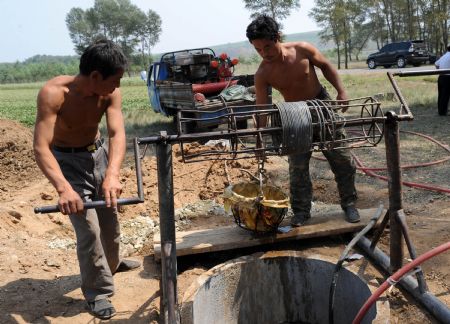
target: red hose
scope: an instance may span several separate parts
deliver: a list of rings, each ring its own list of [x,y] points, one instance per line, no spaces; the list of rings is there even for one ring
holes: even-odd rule
[[[425,184],[416,183],[414,182],[402,181],[402,184],[411,187],[429,190],[432,191],[436,191],[446,193],[450,193],[450,189],[436,186],[433,186]],[[370,170],[370,168],[365,168],[360,160],[356,155],[352,154],[358,166],[358,169],[362,171],[368,175],[374,177],[387,181],[388,181],[388,177],[379,175]]]
[[[423,254],[411,262],[405,265],[397,271],[384,282],[369,298],[361,308],[354,319],[352,324],[358,324],[361,322],[365,315],[372,305],[389,286],[396,283],[406,274],[411,270],[419,265],[425,261],[449,249],[450,249],[450,241],[449,241]]]
[[[359,158],[353,153],[352,154],[357,164],[357,169],[363,171],[367,175],[378,178],[383,180],[388,181],[388,177],[377,174],[372,171],[383,171],[388,168],[375,168],[365,167]],[[437,186],[406,181],[402,181],[402,184],[410,187],[445,193],[450,193],[450,189]],[[448,145],[442,143],[431,137],[427,135],[411,131],[400,131],[400,132],[414,135],[426,138],[441,147],[445,150],[450,153],[450,149]],[[445,162],[450,160],[450,156],[439,160],[411,165],[404,165],[399,167],[402,169],[407,169],[419,167],[423,167]],[[316,159],[325,161],[326,159],[318,157],[313,157]]]

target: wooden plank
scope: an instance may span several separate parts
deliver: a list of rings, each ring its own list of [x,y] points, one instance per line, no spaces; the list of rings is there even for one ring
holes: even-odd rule
[[[293,227],[288,233],[275,233],[263,235],[255,235],[249,231],[241,228],[236,225],[218,228],[179,232],[176,233],[176,255],[180,256],[248,247],[265,244],[293,240],[331,236],[345,233],[356,232],[364,228],[375,214],[378,209],[358,209],[362,220],[357,223],[349,223],[345,221],[343,212],[340,208],[335,211],[320,215],[313,215],[310,221],[306,224],[300,227]],[[155,232],[154,239],[154,247],[155,259],[159,260],[161,257],[161,249],[160,234]],[[281,226],[290,225],[286,219]],[[381,219],[386,212],[384,209]]]

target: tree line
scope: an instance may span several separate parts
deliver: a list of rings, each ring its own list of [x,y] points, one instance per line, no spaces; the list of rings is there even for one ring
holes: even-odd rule
[[[78,73],[79,58],[75,56],[58,56],[36,55],[22,62],[8,63],[0,63],[0,84],[13,83],[18,83],[42,81],[53,77],[57,75],[65,74],[69,75]]]
[[[318,24],[321,28],[320,37],[324,40],[334,42],[338,55],[339,69],[342,55],[345,69],[354,57],[357,61],[361,52],[370,40],[375,41],[378,48],[390,42],[421,39],[425,41],[430,51],[439,55],[446,51],[448,44],[448,23],[450,11],[448,0],[315,0],[315,5],[309,14]]]
[[[321,29],[319,35],[324,42],[332,41],[336,47],[338,68],[341,68],[341,61],[348,69],[348,61],[359,60],[362,52],[370,40],[376,42],[378,49],[390,42],[405,40],[422,39],[428,44],[429,50],[439,55],[444,52],[448,44],[448,25],[450,10],[449,0],[315,0],[314,6],[309,14],[317,23]],[[86,47],[97,38],[108,38],[119,44],[131,61],[131,71],[147,69],[152,60],[152,47],[160,40],[162,19],[154,10],[144,12],[128,0],[95,0],[93,7],[85,10],[74,6],[66,16],[66,24],[76,53],[81,54]],[[63,57],[47,57],[38,55],[21,63],[0,63],[0,83],[27,82],[44,80],[59,74],[74,74],[78,72],[78,56]],[[301,0],[243,0],[244,7],[250,12],[250,19],[261,13],[268,14],[279,22],[281,26],[284,19],[301,6]]]

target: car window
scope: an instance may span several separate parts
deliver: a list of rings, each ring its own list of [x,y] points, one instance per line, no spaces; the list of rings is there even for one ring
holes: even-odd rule
[[[403,50],[408,50],[410,48],[411,44],[410,42],[403,42],[399,44],[401,44],[401,45],[400,49]]]
[[[390,48],[390,44],[388,44],[384,46],[380,49],[380,52],[387,52],[391,49],[388,48]]]
[[[419,49],[423,50],[426,49],[426,44],[423,42],[412,42],[413,48],[415,49]]]

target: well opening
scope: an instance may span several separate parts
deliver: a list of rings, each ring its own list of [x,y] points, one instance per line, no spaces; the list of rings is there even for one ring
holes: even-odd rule
[[[335,263],[327,257],[316,255],[306,256],[296,251],[260,253],[235,259],[215,267],[204,274],[191,286],[184,296],[181,308],[181,320],[182,324],[239,323],[268,323],[272,324],[289,323],[329,323],[329,294]],[[367,283],[349,268],[343,268],[340,272],[336,288],[334,305],[334,323],[351,323],[360,308],[372,293]],[[375,320],[389,319],[389,306],[386,301],[374,304],[362,323],[371,323]]]

